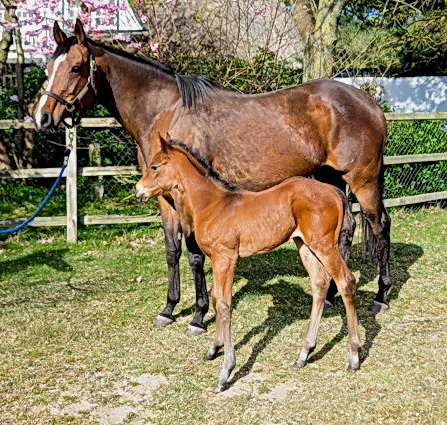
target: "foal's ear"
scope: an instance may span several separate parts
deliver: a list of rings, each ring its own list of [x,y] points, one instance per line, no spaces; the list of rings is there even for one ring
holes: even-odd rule
[[[76,19],[75,30],[75,35],[79,44],[84,45],[85,45],[86,39],[86,35],[84,31],[83,25],[80,19],[78,18]]]
[[[67,38],[67,35],[63,32],[59,26],[58,22],[55,21],[53,28],[53,35],[57,45],[61,45]]]
[[[172,150],[172,146],[169,144],[168,140],[171,140],[169,134],[167,136],[168,141],[162,137],[160,133],[159,135],[161,150],[165,153],[167,153]]]

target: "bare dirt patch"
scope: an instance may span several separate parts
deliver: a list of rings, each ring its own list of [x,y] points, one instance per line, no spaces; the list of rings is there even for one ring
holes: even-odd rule
[[[147,421],[154,416],[150,406],[153,394],[157,389],[168,383],[167,379],[162,375],[143,374],[137,377],[130,377],[117,383],[114,389],[108,396],[113,396],[115,403],[108,405],[103,405],[84,399],[68,404],[50,407],[50,412],[53,416],[80,418],[93,420],[101,425],[117,425],[125,422],[136,425],[151,423]]]

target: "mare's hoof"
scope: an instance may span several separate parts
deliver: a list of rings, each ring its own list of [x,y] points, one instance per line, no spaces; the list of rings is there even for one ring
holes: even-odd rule
[[[307,362],[306,360],[298,360],[294,363],[293,367],[296,368],[302,368],[306,366]]]
[[[154,326],[158,328],[161,328],[169,325],[175,321],[176,320],[160,315],[158,315],[154,322]]]
[[[225,388],[225,384],[217,384],[215,388],[214,387],[214,391],[215,393],[219,393],[223,392]]]
[[[202,335],[206,330],[203,328],[197,326],[189,325],[185,332],[187,336],[192,336],[190,337],[198,336]]]
[[[324,309],[329,309],[333,307],[334,307],[334,303],[327,300],[325,300],[324,307]]]
[[[369,310],[373,312],[374,313],[381,313],[385,312],[389,308],[388,304],[379,302],[375,300],[374,300],[372,305],[370,306]]]

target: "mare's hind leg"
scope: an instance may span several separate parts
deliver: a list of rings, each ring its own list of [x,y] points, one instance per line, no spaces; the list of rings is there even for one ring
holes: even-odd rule
[[[377,255],[379,263],[379,272],[378,291],[372,305],[371,304],[370,310],[376,313],[383,312],[388,309],[388,292],[391,287],[390,268],[390,232],[391,220],[383,204],[381,193],[377,183],[364,184],[357,187],[353,181],[351,185],[352,176],[348,173],[345,177],[352,189],[370,226],[376,240],[377,246]]]
[[[179,262],[181,251],[181,245],[182,233],[179,218],[177,213],[162,196],[158,198],[165,237],[165,242],[166,256],[168,268],[168,287],[167,302],[165,307],[162,312],[158,315],[154,323],[155,327],[162,327],[171,324],[175,319],[173,315],[173,311],[180,299],[180,285]]]
[[[195,239],[195,234],[191,234],[186,237],[186,245],[188,252],[188,258],[194,279],[196,295],[196,312],[194,317],[187,329],[186,334],[189,336],[197,336],[206,331],[203,321],[204,317],[208,311],[209,307],[209,301],[205,277],[204,268],[205,256],[199,247]]]
[[[314,177],[319,181],[330,184],[340,189],[346,194],[346,182],[343,178],[342,173],[328,166],[324,166],[314,172]],[[354,220],[346,238],[342,238],[339,242],[340,250],[346,254],[344,260],[347,261],[350,251],[352,238],[354,234],[356,225]],[[329,288],[326,296],[325,305],[327,307],[332,307],[335,301],[335,297],[338,291],[335,281],[331,279]]]
[[[318,259],[306,245],[298,238],[294,238],[297,247],[304,266],[308,272],[310,277],[313,297],[311,314],[307,334],[300,353],[294,367],[301,368],[306,366],[308,355],[315,349],[318,330],[320,321],[324,307],[324,303],[329,285],[330,277]]]

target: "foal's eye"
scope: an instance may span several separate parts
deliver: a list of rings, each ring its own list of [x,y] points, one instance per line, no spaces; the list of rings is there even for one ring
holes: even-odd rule
[[[73,66],[71,70],[71,72],[75,73],[79,73],[80,71],[80,66]]]
[[[158,167],[157,165],[153,165],[149,168],[151,168],[151,170],[155,171],[159,168]]]

